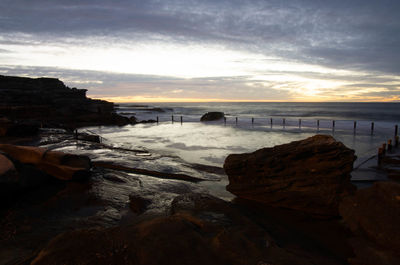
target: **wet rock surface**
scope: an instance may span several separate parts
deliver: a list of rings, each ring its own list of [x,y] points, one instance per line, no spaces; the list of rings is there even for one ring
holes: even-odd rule
[[[317,264],[342,264],[334,259],[324,258],[305,252],[294,253],[278,246],[270,236],[267,231],[244,215],[231,204],[206,194],[187,193],[178,196],[173,200],[170,215],[143,220],[137,223],[108,229],[87,229],[68,232],[55,237],[37,256],[31,264],[184,264]]]
[[[399,252],[400,246],[400,230],[398,225],[400,222],[400,184],[393,182],[378,182],[371,187],[358,190],[354,196],[346,197],[340,205],[340,212],[345,222],[350,228],[355,236],[350,242],[354,250],[356,257],[351,260],[351,264],[400,264],[400,256]]]
[[[226,178],[221,168],[187,163],[177,157],[160,154],[138,147],[134,149],[124,146],[115,146],[104,143],[76,140],[73,135],[60,131],[44,134],[39,142],[45,150],[49,149],[55,152],[50,161],[61,161],[60,152],[89,157],[92,162],[105,162],[129,168],[138,168],[171,174],[183,174],[203,179],[199,182],[154,177],[115,168],[93,167],[90,178],[77,182],[59,180],[53,177],[45,180],[35,189],[21,194],[11,207],[0,209],[0,264],[6,264],[275,264],[346,264],[354,255],[347,241],[353,236],[339,219],[314,219],[302,212],[272,207],[252,201],[237,199],[231,202],[217,198],[209,194],[216,191],[211,188]],[[20,174],[19,166],[32,175],[33,165],[12,162]],[[43,156],[42,149],[32,153],[26,160],[37,161]],[[76,160],[66,160],[69,164]],[[220,198],[226,198],[218,192]]]
[[[209,112],[205,114],[200,118],[200,121],[204,122],[207,121],[214,121],[219,120],[224,118],[224,113],[222,112]]]
[[[37,169],[31,164],[18,163],[14,165],[20,174],[19,167],[23,169],[23,175],[30,178],[23,183],[36,186],[28,189],[21,189],[19,193],[9,198],[12,204],[0,205],[0,213],[1,217],[0,226],[0,264],[29,264],[38,251],[52,238],[58,234],[75,229],[103,228],[113,226],[117,226],[132,222],[141,218],[154,218],[154,216],[164,216],[167,212],[172,201],[177,195],[193,191],[205,191],[204,187],[195,183],[170,179],[163,179],[117,170],[96,167],[92,169],[90,178],[78,182],[62,181],[48,175]],[[166,157],[155,154],[148,156],[136,156],[138,150],[134,151],[125,148],[109,147],[103,144],[77,140],[71,135],[61,131],[46,132],[40,142],[45,144],[42,149],[46,150],[50,149],[57,153],[73,153],[77,156],[87,155],[95,161],[107,161],[119,164],[132,165],[178,173],[183,172],[201,177],[211,182],[221,178],[214,174],[209,178],[205,178],[205,174],[188,166],[181,165],[181,161],[174,157]],[[146,207],[140,207],[138,212],[133,211],[130,204],[130,196],[143,198],[146,202]],[[31,147],[34,155],[23,158],[32,162],[39,161],[43,153],[41,148]],[[52,156],[52,160],[57,160],[57,156]]]
[[[229,184],[226,189],[241,198],[265,203],[274,206],[298,210],[315,215],[326,216],[338,216],[338,205],[344,195],[351,194],[355,189],[350,182],[351,173],[355,159],[354,151],[346,147],[341,143],[336,141],[333,137],[325,135],[317,135],[307,139],[269,148],[264,148],[248,154],[234,154],[227,157],[224,164],[224,168],[229,178]]]

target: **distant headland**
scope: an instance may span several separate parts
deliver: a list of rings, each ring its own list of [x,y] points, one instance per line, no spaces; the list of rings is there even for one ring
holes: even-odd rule
[[[116,114],[114,104],[110,102],[102,100],[97,100],[86,97],[86,89],[70,88],[57,78],[33,78],[9,76],[0,75],[0,115],[13,122],[50,127],[57,127],[69,129],[73,129],[79,127],[97,125],[124,125],[129,123],[129,119]]]

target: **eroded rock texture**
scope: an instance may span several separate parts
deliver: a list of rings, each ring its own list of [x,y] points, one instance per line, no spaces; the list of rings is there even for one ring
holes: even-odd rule
[[[144,220],[136,224],[114,228],[81,230],[63,233],[52,240],[48,244],[33,261],[33,265],[56,264],[135,264],[139,265],[156,264],[187,264],[194,265],[211,264],[222,265],[235,264],[239,265],[256,264],[290,265],[295,264],[327,264],[331,265],[341,264],[332,259],[302,253],[298,254],[279,247],[265,230],[242,214],[229,203],[208,195],[191,193],[177,196],[172,203],[171,215]]]
[[[38,169],[50,175],[62,180],[75,180],[87,177],[91,166],[89,158],[85,156],[75,155],[65,153],[57,151],[51,151],[44,148],[29,146],[20,146],[8,144],[0,144],[0,150],[12,159],[19,162],[19,163],[33,165]]]
[[[343,196],[351,193],[355,190],[350,181],[353,163],[356,158],[353,151],[330,136],[324,135],[317,135],[307,139],[269,148],[264,148],[251,153],[229,155],[226,159],[224,165],[225,171],[229,177],[229,184],[226,189],[241,198],[262,202],[274,206],[294,209],[315,215],[328,216],[338,216],[338,206]]]
[[[345,198],[340,205],[340,212],[345,222],[353,232],[355,236],[350,242],[354,250],[356,257],[350,261],[351,264],[380,264],[384,265],[395,264],[400,264],[400,256],[399,252],[400,248],[400,184],[393,182],[377,182],[371,187],[358,190],[354,196],[350,196]]]

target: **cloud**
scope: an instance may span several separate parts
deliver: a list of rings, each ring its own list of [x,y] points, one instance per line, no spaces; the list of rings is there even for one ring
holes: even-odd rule
[[[232,95],[242,96],[247,89],[248,97],[287,98],[300,96],[311,82],[258,80],[250,75],[265,76],[277,75],[290,76],[295,75],[310,79],[343,82],[337,88],[321,86],[319,92],[353,89],[357,86],[367,89],[368,85],[388,89],[388,93],[381,92],[382,97],[398,90],[398,80],[392,79],[400,74],[400,2],[387,0],[379,1],[370,0],[336,1],[294,0],[290,1],[266,0],[241,1],[237,0],[214,0],[198,1],[168,0],[133,1],[119,0],[115,1],[105,0],[92,1],[64,0],[55,1],[49,0],[2,0],[0,4],[0,61],[5,65],[30,65],[22,51],[28,49],[30,54],[46,53],[56,55],[72,53],[72,47],[80,47],[84,50],[95,47],[106,50],[107,47],[131,50],[137,47],[156,43],[160,46],[185,47],[193,46],[216,47],[222,51],[230,50],[258,55],[247,59],[253,62],[259,58],[274,58],[289,65],[326,68],[320,72],[303,69],[294,74],[290,66],[286,69],[273,69],[271,60],[263,62],[266,67],[229,75],[228,80],[214,80],[210,73],[206,80],[193,78],[189,79],[166,77],[159,71],[151,75],[147,72],[142,75],[104,74],[108,70],[71,72],[63,65],[52,64],[50,69],[36,67],[26,71],[33,75],[57,73],[78,84],[84,84],[100,95],[114,84],[114,89],[107,94],[123,93],[132,89],[138,93],[167,93],[164,91],[186,91],[193,96],[208,95],[215,89],[215,96]],[[110,63],[110,71],[116,71],[116,63]],[[352,72],[341,74],[335,73],[342,70]],[[247,58],[239,58],[241,66]],[[381,84],[387,82],[396,82],[391,85]],[[186,60],[184,64],[190,64],[192,60]],[[13,74],[21,71],[15,68]],[[44,51],[42,47],[51,47]]]
[[[278,72],[256,78],[252,76],[218,77],[190,78],[175,78],[163,76],[125,74],[97,71],[87,71],[66,69],[50,67],[29,67],[9,66],[0,68],[0,74],[7,75],[42,77],[58,77],[68,86],[88,89],[88,96],[98,98],[108,98],[112,100],[127,100],[156,101],[161,99],[165,101],[177,99],[184,100],[198,99],[211,100],[219,99],[224,100],[263,100],[300,101],[321,100],[325,101],[340,100],[364,100],[368,100],[373,96],[375,100],[398,99],[400,91],[400,77],[383,77],[379,75],[345,75],[341,73],[334,75],[330,75],[330,79],[323,79],[323,75],[319,73],[301,72]]]

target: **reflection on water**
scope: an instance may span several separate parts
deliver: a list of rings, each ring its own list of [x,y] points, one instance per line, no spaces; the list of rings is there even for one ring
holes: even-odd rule
[[[270,147],[309,137],[317,133],[316,129],[272,129],[268,126],[243,127],[211,123],[207,124],[197,122],[177,123],[166,123],[156,124],[138,124],[133,126],[117,127],[94,127],[89,129],[105,138],[107,143],[115,146],[129,148],[143,148],[158,153],[168,155],[175,155],[190,163],[197,163],[218,166],[222,166],[227,155],[234,153],[252,152],[263,147]],[[358,162],[376,153],[378,146],[387,140],[387,135],[371,135],[368,133],[362,133],[354,135],[352,131],[344,130],[320,130],[319,133],[330,134],[350,148],[356,150],[356,155],[359,157]]]

